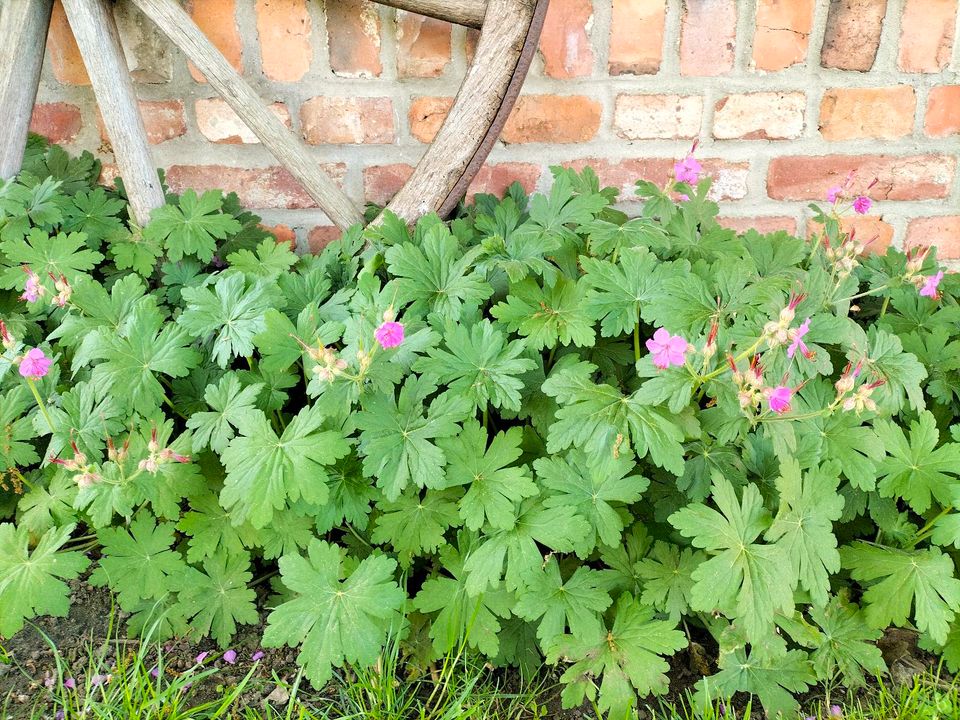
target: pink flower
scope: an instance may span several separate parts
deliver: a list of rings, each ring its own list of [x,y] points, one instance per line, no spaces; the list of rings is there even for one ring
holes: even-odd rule
[[[809,359],[814,355],[807,347],[803,341],[803,337],[807,334],[809,330],[810,318],[806,318],[800,326],[792,332],[792,341],[787,351],[788,358],[793,358],[798,349],[799,349],[803,356]]]
[[[47,375],[52,360],[46,357],[42,349],[37,348],[33,348],[24,355],[21,361],[19,368],[20,375],[31,380],[38,380]]]
[[[199,664],[203,662],[206,658],[208,656],[209,652],[205,651],[198,654],[198,655],[195,659],[195,663]]]
[[[790,411],[791,407],[791,401],[793,393],[793,389],[785,385],[781,385],[765,391],[770,409],[777,414],[782,414]]]
[[[838,198],[842,192],[842,188],[839,186],[833,186],[828,190],[826,196],[829,203],[835,203]]]
[[[856,213],[862,215],[867,213],[871,209],[872,204],[871,200],[865,196],[858,196],[853,203],[853,208]]]
[[[224,661],[231,665],[235,664],[237,659],[237,654],[234,650],[230,649],[225,652],[223,656]]]
[[[64,685],[66,689],[72,690],[76,689],[76,683],[75,679],[71,677],[65,680]]]
[[[265,653],[263,652],[264,651],[258,650],[250,657],[251,661],[256,662],[260,660],[264,657]]]
[[[703,169],[701,164],[690,154],[682,161],[675,163],[674,170],[675,181],[694,184],[698,181]]]
[[[836,718],[840,718],[842,715],[842,711],[839,705],[830,705],[830,716]]]
[[[944,275],[944,271],[939,271],[936,275],[928,276],[919,292],[921,296],[937,299],[939,297],[938,286]]]
[[[45,293],[39,277],[32,269],[25,265],[21,267],[28,276],[25,286],[24,293],[19,297],[26,302],[36,302]]]
[[[666,369],[673,365],[682,366],[685,362],[685,355],[687,351],[687,341],[679,335],[673,336],[664,328],[659,328],[654,334],[653,338],[646,340],[646,346],[652,355],[653,364],[660,369]]]
[[[404,340],[404,326],[400,323],[392,321],[386,321],[379,326],[374,333],[376,341],[384,348],[391,348],[396,347],[402,344]]]

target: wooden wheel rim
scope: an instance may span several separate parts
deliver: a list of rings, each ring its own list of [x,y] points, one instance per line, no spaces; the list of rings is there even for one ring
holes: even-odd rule
[[[428,212],[451,213],[491,151],[517,99],[536,50],[549,0],[377,0],[378,3],[482,30],[474,58],[447,117],[408,180],[386,208],[410,223]],[[363,220],[361,211],[312,159],[303,141],[284,125],[206,37],[176,0],[117,0],[134,4],[191,61],[262,143],[305,189],[335,225],[343,229]],[[133,217],[141,226],[147,222],[151,211],[164,202],[139,109],[110,6],[112,0],[63,0],[63,5],[81,51],[128,196]],[[18,171],[32,104],[35,97],[52,0],[4,0],[5,12],[0,11],[0,26],[32,29],[17,55],[0,55],[0,64],[7,77],[0,77],[0,99],[7,100],[10,132],[0,146],[0,173],[6,178]]]

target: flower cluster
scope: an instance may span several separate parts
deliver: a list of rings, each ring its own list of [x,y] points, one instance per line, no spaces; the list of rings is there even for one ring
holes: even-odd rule
[[[96,467],[88,463],[87,457],[78,447],[75,441],[71,439],[71,446],[74,456],[70,459],[64,459],[52,457],[48,460],[52,463],[64,467],[67,471],[75,473],[74,480],[78,487],[83,488],[88,487],[100,480],[100,475],[96,471]]]
[[[879,237],[878,235],[865,242],[860,242],[857,236],[855,227],[849,233],[842,236],[839,244],[835,248],[827,243],[824,252],[825,256],[833,265],[836,275],[839,280],[847,278],[859,264],[860,258],[871,243]]]
[[[842,185],[837,185],[829,188],[826,195],[826,199],[836,207],[842,202],[850,200],[853,209],[857,214],[864,215],[872,208],[872,201],[866,195],[860,194],[853,196],[847,194],[855,176],[855,172],[851,171]],[[868,191],[874,187],[878,181],[876,177],[867,187]]]
[[[855,366],[848,362],[842,375],[834,384],[837,394],[834,406],[840,405],[845,412],[855,411],[858,416],[865,410],[873,412],[877,411],[877,405],[871,397],[873,391],[885,384],[885,380],[879,379],[863,384],[856,388],[857,381],[862,371],[863,363],[861,360]]]
[[[944,276],[944,271],[939,271],[932,275],[926,276],[922,275],[922,267],[930,251],[929,246],[914,246],[906,251],[907,262],[904,277],[905,282],[912,284],[917,288],[920,295],[935,300],[940,299],[939,285]]]
[[[138,469],[154,474],[158,471],[161,466],[172,462],[185,463],[189,463],[192,458],[177,453],[168,447],[164,448],[160,448],[157,438],[157,431],[154,427],[151,432],[151,439],[148,443],[147,448],[149,456],[138,463]]]
[[[783,345],[789,344],[787,355],[792,359],[798,350],[807,359],[813,358],[814,353],[808,349],[803,339],[809,331],[810,318],[806,318],[799,327],[793,328],[791,326],[796,316],[796,308],[807,296],[802,293],[792,293],[786,307],[782,309],[777,320],[766,322],[763,331],[763,339],[771,349]]]

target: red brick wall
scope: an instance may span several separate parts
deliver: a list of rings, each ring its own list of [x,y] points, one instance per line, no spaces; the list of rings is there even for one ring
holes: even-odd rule
[[[498,192],[515,179],[532,189],[549,185],[549,164],[593,165],[605,183],[623,187],[625,208],[630,209],[632,182],[640,176],[662,181],[673,164],[699,138],[699,155],[716,179],[715,193],[728,224],[806,232],[808,204],[853,169],[862,187],[879,177],[870,195],[877,201],[864,229],[888,242],[935,241],[945,256],[960,260],[960,43],[955,42],[959,0],[552,0],[541,49],[515,112],[475,187]],[[384,203],[404,181],[444,116],[459,85],[476,39],[462,28],[354,0],[188,0],[196,21],[353,197]],[[223,187],[236,191],[269,222],[292,227],[304,245],[330,236],[324,216],[186,62],[134,13],[121,7],[118,16],[156,157],[174,187]],[[34,128],[74,149],[93,149],[110,161],[85,73],[60,7],[56,11]]]

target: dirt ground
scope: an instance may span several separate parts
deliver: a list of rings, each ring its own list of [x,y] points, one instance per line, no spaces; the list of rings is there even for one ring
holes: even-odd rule
[[[137,653],[140,644],[135,640],[117,640],[125,635],[110,623],[122,621],[124,614],[114,607],[108,589],[91,587],[83,579],[70,582],[72,593],[70,614],[65,618],[41,617],[0,647],[9,662],[0,664],[0,707],[4,698],[9,698],[8,712],[13,718],[29,717],[30,710],[45,694],[44,679],[57,677],[57,649],[65,678],[73,676],[80,687],[88,674],[109,672],[120,653]],[[191,689],[191,700],[197,703],[216,698],[220,689],[236,686],[252,668],[254,673],[242,700],[246,705],[254,707],[284,699],[283,687],[294,682],[298,671],[295,660],[297,651],[289,648],[261,649],[259,645],[263,623],[257,626],[244,626],[231,646],[238,656],[235,664],[228,664],[220,656],[221,650],[209,640],[197,643],[186,640],[175,640],[163,644],[164,671],[174,676],[194,666],[199,653],[208,651],[212,659],[205,661],[205,669],[216,667],[214,675]],[[714,672],[714,651],[705,637],[702,644],[694,642],[689,649],[671,658],[670,693],[666,698],[647,700],[650,707],[657,707],[661,701],[681,702],[704,672]],[[886,633],[880,644],[894,682],[908,682],[914,675],[936,666],[936,659],[916,649],[916,632],[893,629]],[[578,720],[595,717],[592,708],[586,707],[570,710],[561,710],[558,691],[554,689],[540,702],[548,707],[548,717],[560,720]],[[509,671],[494,671],[507,691],[517,688],[518,679]],[[822,700],[822,693],[812,692],[802,701],[803,707],[812,707]],[[336,685],[331,685],[314,697],[318,699],[337,693]],[[102,659],[99,668],[86,667],[91,655]],[[557,672],[551,668],[552,675],[544,685],[556,688]],[[265,653],[258,665],[250,658],[258,651]],[[150,649],[147,662],[153,663],[157,651]],[[753,717],[762,718],[758,709]],[[648,714],[641,710],[641,720]]]

